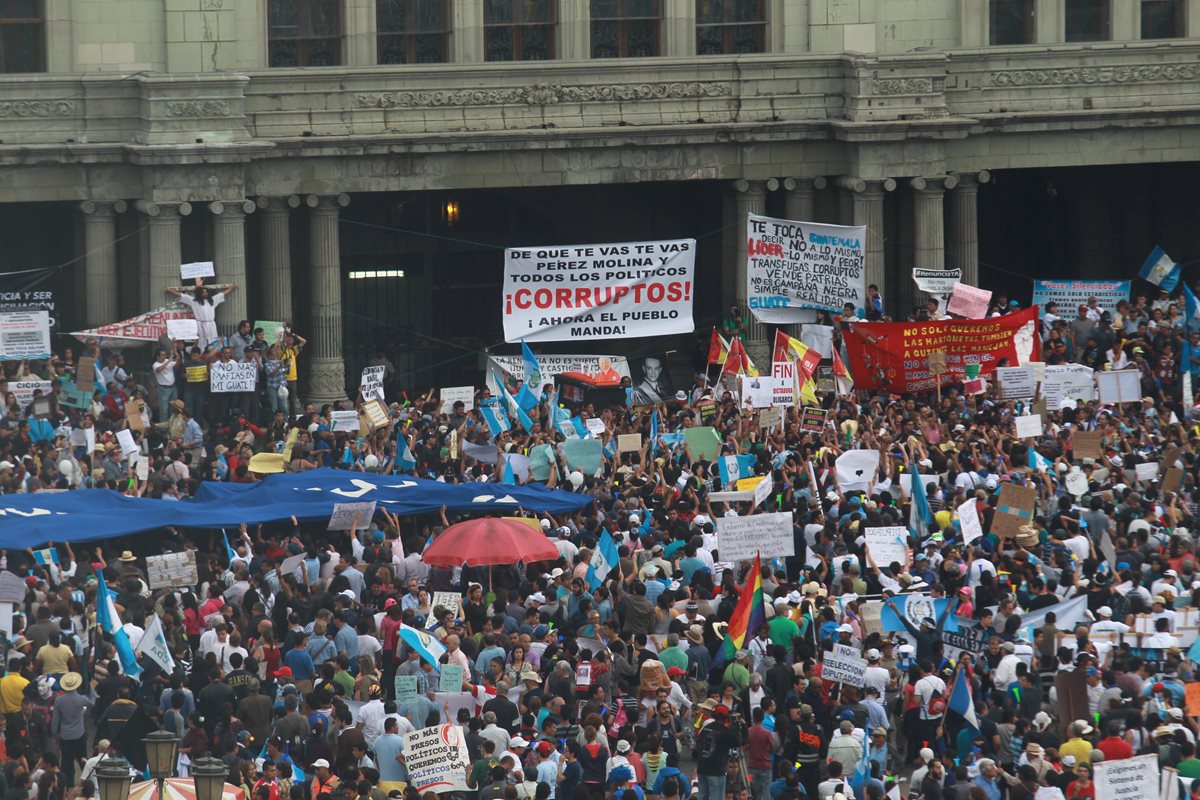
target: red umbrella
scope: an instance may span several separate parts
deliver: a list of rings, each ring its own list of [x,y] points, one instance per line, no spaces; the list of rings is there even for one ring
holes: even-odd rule
[[[421,560],[429,564],[441,566],[478,566],[556,560],[560,555],[558,549],[545,535],[525,524],[504,518],[487,517],[475,519],[451,525],[422,553]]]

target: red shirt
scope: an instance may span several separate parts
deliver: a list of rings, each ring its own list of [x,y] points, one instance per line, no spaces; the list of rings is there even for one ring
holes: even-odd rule
[[[1096,748],[1104,753],[1104,759],[1106,762],[1120,759],[1132,758],[1134,754],[1131,745],[1122,738],[1118,737],[1107,737],[1097,743]]]
[[[254,785],[252,789],[252,795],[257,795],[258,789],[264,786],[269,787],[269,800],[280,800],[279,781],[272,781],[268,782],[264,779],[259,779]]]

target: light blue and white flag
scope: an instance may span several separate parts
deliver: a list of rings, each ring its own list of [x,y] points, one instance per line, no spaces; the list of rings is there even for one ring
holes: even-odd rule
[[[592,555],[586,575],[591,591],[595,591],[614,568],[619,567],[619,557],[615,543],[610,533],[606,529],[602,534]]]
[[[155,613],[146,628],[137,648],[137,652],[145,654],[161,667],[168,674],[174,672],[175,663],[170,651],[159,616]]]
[[[416,466],[416,462],[411,450],[406,436],[400,434],[398,443],[400,447],[396,457],[396,465],[399,470],[409,472],[413,471]]]
[[[399,631],[400,638],[423,659],[432,665],[435,671],[440,673],[440,658],[446,651],[445,646],[430,634],[412,627],[402,624]]]
[[[511,425],[505,412],[497,406],[481,406],[479,410],[485,421],[494,440],[497,437],[502,433],[510,429]]]
[[[33,551],[35,562],[40,566],[47,566],[60,563],[58,551],[56,547],[50,547],[44,549]]]
[[[1144,262],[1139,273],[1141,278],[1157,286],[1168,293],[1174,291],[1180,279],[1181,267],[1164,252],[1161,247],[1156,245]]]
[[[127,634],[122,627],[121,620],[107,586],[102,572],[97,571],[98,586],[97,605],[97,622],[103,631],[112,637],[117,651],[122,671],[130,678],[137,679],[143,671],[139,664]]]
[[[1185,324],[1189,329],[1200,328],[1200,302],[1190,287],[1185,282],[1183,289],[1185,300]]]
[[[720,477],[723,485],[728,488],[741,479],[753,476],[756,458],[751,455],[730,455],[720,457],[717,461]]]

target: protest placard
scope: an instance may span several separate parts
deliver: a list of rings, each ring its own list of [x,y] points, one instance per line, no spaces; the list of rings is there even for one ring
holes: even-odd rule
[[[996,370],[996,379],[1001,399],[1027,399],[1035,397],[1037,384],[1035,377],[1035,372],[1030,365],[1018,367],[1001,367]]]
[[[381,401],[385,399],[383,386],[386,367],[382,365],[374,365],[363,368],[360,379],[360,389],[363,400],[377,400]]]
[[[82,356],[78,359],[76,371],[76,388],[81,392],[85,392],[91,394],[94,390],[94,383],[96,375],[96,362],[94,358],[89,356]]]
[[[769,513],[742,517],[722,517],[717,520],[718,546],[721,560],[734,562],[753,558],[758,552],[764,559],[795,556],[792,512]]]
[[[199,581],[194,551],[187,550],[180,552],[146,556],[147,579],[150,589],[169,588],[181,588],[196,585]]]
[[[758,423],[760,428],[768,429],[779,425],[782,421],[784,411],[780,408],[761,409],[758,416]]]
[[[141,450],[135,441],[131,431],[127,429],[117,430],[117,440],[123,456],[128,456],[133,453],[137,453]]]
[[[953,632],[942,631],[941,640],[946,648],[950,651],[947,656],[957,659],[964,654],[979,656],[984,650],[992,635],[988,630],[976,627],[959,626],[958,630]]]
[[[952,292],[955,286],[961,279],[961,268],[944,270],[938,269],[914,268],[912,275],[918,290],[935,296],[948,297]]]
[[[52,381],[40,380],[14,381],[9,384],[9,391],[13,393],[22,412],[32,403],[35,392],[41,392],[41,396],[45,397],[50,395],[52,391]]]
[[[465,672],[461,665],[453,664],[443,664],[440,669],[439,684],[440,691],[451,692],[457,692],[462,691]]]
[[[1042,417],[1039,413],[1016,417],[1015,422],[1015,433],[1017,438],[1021,439],[1033,437],[1034,438],[1041,436],[1043,429]]]
[[[350,410],[335,410],[330,412],[330,428],[334,431],[358,431],[360,428],[358,412],[350,408]]]
[[[909,550],[907,544],[908,530],[902,526],[889,526],[865,528],[866,549],[877,567],[883,569],[894,562],[899,564],[903,567],[907,567],[909,563]]]
[[[851,303],[858,309],[866,303],[865,254],[866,227],[862,226],[841,226],[779,219],[751,214],[747,218],[747,305],[756,319],[769,324],[786,324],[815,321],[814,311],[841,311],[845,303]]]
[[[432,596],[430,602],[431,609],[436,609],[440,607],[452,612],[455,618],[460,617],[461,607],[461,596],[457,592],[449,591],[435,591]],[[434,626],[427,624],[426,628],[431,628]]]
[[[214,261],[189,262],[180,266],[181,279],[184,281],[193,281],[197,278],[211,277],[215,277]]]
[[[959,282],[954,287],[950,295],[947,312],[969,319],[983,319],[986,315],[993,291],[978,288]]]
[[[506,342],[534,342],[662,336],[693,332],[692,312],[696,242],[692,238],[682,240],[507,248],[505,254],[502,314]]]
[[[1180,486],[1185,472],[1181,469],[1176,467],[1172,467],[1167,469],[1161,480],[1161,492],[1178,492]]]
[[[1037,490],[1006,481],[1001,487],[996,512],[993,517],[992,530],[1007,537],[1014,537],[1021,533],[1021,527],[1031,522],[1037,499]]]
[[[777,386],[783,387],[788,401],[792,399],[791,381],[785,379],[768,376],[741,376],[741,405],[756,408],[766,408],[774,406],[774,393]]]
[[[275,343],[282,340],[286,332],[286,326],[283,322],[271,320],[255,320],[254,325],[255,330],[261,328],[264,332],[264,338],[269,343]]]
[[[538,353],[537,360],[542,372],[542,383],[549,383],[553,377],[569,373],[585,377],[596,386],[617,386],[627,377],[632,383],[632,375],[629,360],[623,356],[606,355],[548,354]],[[511,375],[514,388],[517,382],[524,380],[525,368],[523,357],[519,355],[489,355],[486,373],[486,384],[495,396],[500,391],[493,375]]]
[[[0,602],[24,604],[26,595],[27,586],[23,579],[11,572],[3,571],[0,575]]]
[[[49,312],[44,310],[0,311],[0,360],[25,360],[48,359],[51,353],[50,340],[50,321]]]
[[[401,704],[416,699],[418,692],[418,680],[416,675],[397,675],[394,682],[395,688],[396,703]]]
[[[639,452],[641,448],[642,440],[641,434],[620,434],[618,437],[618,452]]]
[[[1158,462],[1145,462],[1135,465],[1134,469],[1137,480],[1146,482],[1154,480],[1158,475]]]
[[[357,527],[366,528],[374,516],[376,508],[376,501],[368,501],[366,502],[342,503],[335,503],[334,508],[327,526],[327,530],[351,530],[357,517]]]
[[[912,494],[911,482],[913,473],[906,471],[899,474],[899,483],[902,497],[906,498],[911,498]],[[931,483],[935,484],[939,482],[939,477],[935,474],[919,474],[922,485],[928,488]]]
[[[865,684],[865,672],[868,666],[865,659],[850,657],[828,652],[824,656],[821,677],[824,682],[842,683],[848,686],[862,688]]]
[[[474,386],[443,387],[440,392],[442,406],[441,413],[446,414],[452,414],[454,410],[454,403],[463,402],[465,412],[475,409]]]
[[[713,460],[720,452],[720,438],[715,429],[709,425],[705,427],[694,427],[685,429],[684,436],[687,447],[693,460]]]
[[[1071,435],[1071,447],[1074,459],[1079,460],[1083,458],[1101,458],[1103,454],[1102,443],[1103,433],[1099,431],[1082,431],[1076,430]]]
[[[593,475],[599,470],[603,457],[603,443],[596,439],[569,439],[561,443],[561,451],[569,469],[581,471],[584,475]]]
[[[754,488],[754,505],[758,506],[762,505],[769,499],[770,495],[774,488],[774,480],[770,475],[766,475],[758,482]]]
[[[280,577],[284,577],[295,574],[299,570],[304,569],[305,554],[302,553],[284,558],[278,568],[278,573]],[[307,583],[303,576],[298,579],[303,586]]]
[[[1101,762],[1093,764],[1094,773],[1095,797],[1105,800],[1158,800],[1160,791],[1158,756],[1153,754]]]
[[[964,543],[968,545],[983,536],[983,531],[976,503],[977,499],[973,496],[956,508]]]
[[[145,409],[145,402],[139,399],[132,399],[126,402],[125,409],[126,421],[130,430],[137,431],[143,431],[145,426],[144,423],[143,413]]]
[[[224,363],[217,361],[210,364],[208,369],[211,393],[255,392],[258,372],[257,364],[253,363],[231,361]]]
[[[602,436],[606,431],[606,427],[604,421],[596,417],[589,417],[585,422],[586,429],[595,436]]]
[[[387,410],[383,403],[377,400],[373,400],[363,403],[362,409],[372,429],[376,429],[388,426],[389,422],[389,418]]]
[[[1059,304],[1058,314],[1071,319],[1080,305],[1085,305],[1092,296],[1096,297],[1100,308],[1115,311],[1117,303],[1130,297],[1131,281],[1052,279],[1049,280],[1033,280],[1032,304],[1044,310],[1047,303],[1052,302]]]
[[[800,426],[802,431],[820,432],[825,428],[828,416],[828,410],[818,407],[803,407],[801,411]]]
[[[1098,389],[1100,402],[1106,404],[1112,404],[1140,402],[1142,395],[1140,380],[1140,373],[1138,369],[1125,369],[1107,372],[1096,372],[1095,376]]]
[[[465,791],[469,756],[462,731],[456,724],[445,724],[420,729],[404,735],[403,750],[408,777],[408,785],[421,793],[429,791],[437,793]]]
[[[1089,488],[1087,476],[1077,467],[1073,467],[1068,473],[1066,477],[1065,484],[1067,491],[1072,495],[1078,498],[1087,493]]]
[[[167,335],[170,339],[177,341],[190,342],[199,340],[199,328],[197,320],[193,318],[183,318],[179,319],[166,319]]]
[[[1095,399],[1096,387],[1094,372],[1089,366],[1077,364],[1061,364],[1059,365],[1046,365],[1041,385],[1040,394],[1046,401],[1048,411],[1057,411],[1063,399],[1072,399],[1078,402],[1086,402]]]

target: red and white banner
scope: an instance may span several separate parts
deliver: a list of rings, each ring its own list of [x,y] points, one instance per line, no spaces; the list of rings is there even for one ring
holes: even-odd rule
[[[540,342],[621,337],[650,337],[693,332],[693,318],[695,239],[676,240],[586,245],[510,248],[506,250],[502,313],[506,342]]]
[[[945,353],[946,372],[941,377],[941,386],[963,383],[965,364],[980,364],[980,374],[991,375],[998,366],[1020,366],[1040,359],[1040,338],[1037,334],[1038,308],[1033,307],[1014,314],[979,320],[946,320],[906,323],[848,323],[843,336],[857,388],[905,393],[935,389],[937,377],[929,370],[929,355],[937,353]]]
[[[167,334],[168,320],[194,319],[192,312],[180,302],[168,306],[159,308],[126,320],[72,333],[71,335],[82,340],[93,339],[142,341],[147,342],[155,342]]]

